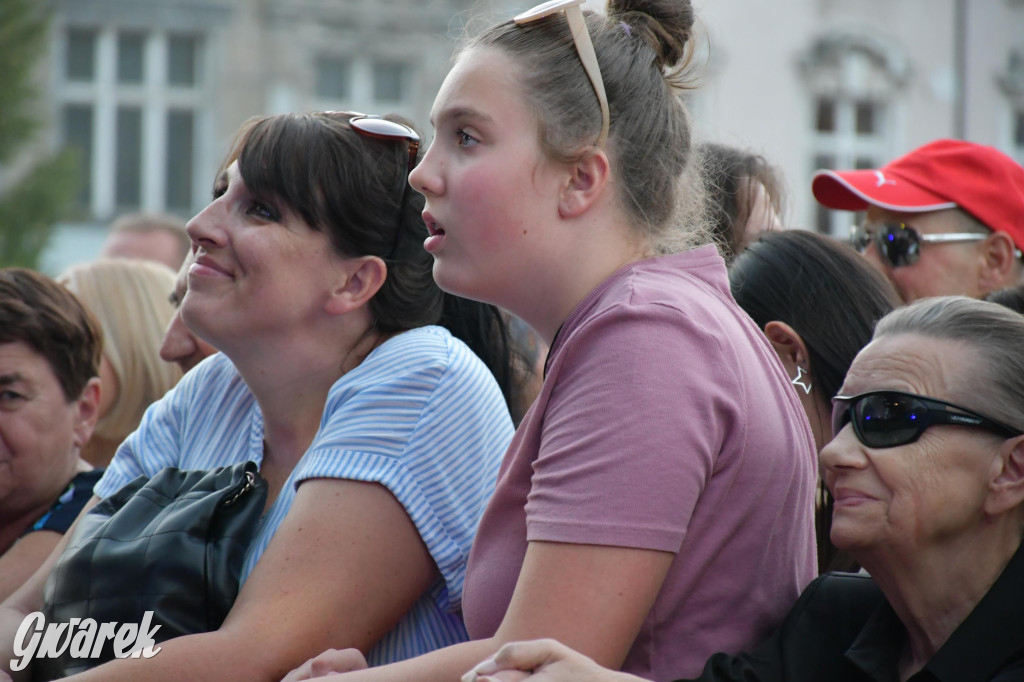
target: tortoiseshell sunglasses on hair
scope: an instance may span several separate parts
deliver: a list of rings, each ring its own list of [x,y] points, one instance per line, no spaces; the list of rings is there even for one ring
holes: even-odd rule
[[[365,137],[384,140],[405,141],[408,146],[408,163],[406,173],[401,179],[400,194],[395,236],[389,253],[385,256],[385,260],[392,260],[397,252],[401,234],[401,221],[404,214],[407,179],[407,175],[415,167],[418,154],[420,138],[416,131],[404,124],[386,119],[376,115],[369,115],[356,112],[329,111],[324,113],[329,115],[348,116],[348,122],[351,129]]]
[[[354,112],[349,112],[352,116],[348,122],[352,129],[365,136],[378,139],[397,140],[405,140],[408,144],[408,152],[409,156],[408,167],[409,173],[415,166],[420,142],[420,138],[416,131],[406,125],[374,115],[367,115]]]

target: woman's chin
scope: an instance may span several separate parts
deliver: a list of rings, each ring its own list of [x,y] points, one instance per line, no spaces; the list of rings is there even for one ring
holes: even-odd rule
[[[476,300],[474,293],[478,291],[473,282],[457,269],[452,267],[452,264],[439,259],[435,259],[432,272],[436,284],[445,292],[453,295]]]
[[[832,544],[838,549],[852,554],[861,551],[868,550],[877,543],[875,536],[863,523],[845,522],[841,519],[839,523],[833,523],[830,533]]]

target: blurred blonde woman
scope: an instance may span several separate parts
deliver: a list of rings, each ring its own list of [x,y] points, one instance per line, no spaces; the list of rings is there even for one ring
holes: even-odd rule
[[[95,466],[106,466],[123,439],[137,428],[146,408],[173,387],[181,376],[180,368],[162,360],[159,353],[164,331],[176,311],[166,295],[175,285],[175,272],[162,264],[139,260],[117,259],[102,259],[73,267],[57,278],[95,315],[102,327],[104,339],[100,375],[101,383],[100,418],[82,457]]]

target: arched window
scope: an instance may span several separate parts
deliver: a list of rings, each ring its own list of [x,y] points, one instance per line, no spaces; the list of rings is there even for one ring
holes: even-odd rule
[[[844,33],[824,36],[815,42],[799,61],[809,94],[812,148],[809,161],[811,171],[824,168],[833,169],[876,168],[893,157],[896,120],[895,112],[900,102],[900,91],[906,80],[908,68],[905,56],[894,48],[870,36]],[[814,211],[816,230],[845,239],[852,221],[848,213],[830,211],[817,204]]]
[[[1011,51],[1008,57],[1006,70],[998,75],[998,82],[1001,89],[1007,97],[1007,111],[1005,132],[1001,137],[1005,140],[1006,150],[1019,162],[1024,164],[1024,48],[1019,48]]]

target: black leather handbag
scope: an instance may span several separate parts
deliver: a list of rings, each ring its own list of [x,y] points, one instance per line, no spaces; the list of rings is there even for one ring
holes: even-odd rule
[[[93,619],[96,623],[139,624],[146,622],[159,627],[152,637],[157,643],[179,636],[217,630],[225,618],[238,593],[242,565],[267,499],[267,485],[252,461],[207,471],[184,471],[174,468],[164,469],[151,478],[140,477],[100,503],[81,518],[68,545],[51,572],[44,593],[46,623],[73,623],[72,619]],[[113,642],[106,642],[97,656],[83,657],[70,646],[57,658],[36,658],[33,663],[33,680],[53,680],[91,668],[115,658]]]

